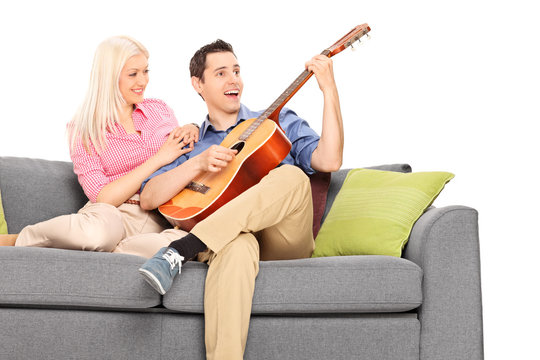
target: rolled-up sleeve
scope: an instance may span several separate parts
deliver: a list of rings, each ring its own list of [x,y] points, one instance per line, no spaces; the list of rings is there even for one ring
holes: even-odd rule
[[[293,164],[300,167],[306,174],[311,174],[315,172],[311,165],[312,154],[317,147],[319,143],[320,136],[313,130],[305,120],[301,118],[293,111],[285,107],[280,114],[280,123],[287,136],[292,144],[291,150],[288,156],[283,162]]]
[[[74,148],[71,151],[71,157],[73,164],[74,171],[83,190],[86,195],[91,202],[96,202],[99,193],[108,182],[101,160],[92,145],[88,151],[86,150],[80,141],[76,141]]]

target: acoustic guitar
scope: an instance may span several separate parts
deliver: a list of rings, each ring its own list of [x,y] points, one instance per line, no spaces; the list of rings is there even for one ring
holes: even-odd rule
[[[247,120],[237,125],[225,138],[220,145],[237,150],[235,158],[224,168],[218,173],[206,172],[197,177],[173,198],[158,208],[162,215],[173,225],[188,231],[197,223],[246,190],[256,184],[285,158],[291,149],[291,144],[279,124],[279,113],[288,100],[298,91],[314,73],[304,70],[290,86],[257,118]],[[366,23],[356,27],[330,47],[324,50],[321,54],[330,57],[334,56],[357,41],[369,32],[370,28]]]

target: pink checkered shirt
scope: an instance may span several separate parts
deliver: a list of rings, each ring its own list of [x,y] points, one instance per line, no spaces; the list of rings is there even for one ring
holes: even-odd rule
[[[90,201],[96,202],[98,194],[105,185],[125,175],[143,163],[157,152],[166,140],[169,134],[179,124],[173,112],[163,101],[155,99],[145,99],[142,103],[138,104],[132,115],[136,131],[139,131],[141,135],[135,134],[128,134],[120,124],[116,124],[116,132],[107,132],[106,137],[106,148],[99,156],[92,145],[90,154],[86,151],[80,140],[76,142],[74,149],[71,154],[75,174],[78,176],[78,180]]]

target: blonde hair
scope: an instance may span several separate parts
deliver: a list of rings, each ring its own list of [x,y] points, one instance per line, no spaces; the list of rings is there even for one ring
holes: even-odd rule
[[[72,151],[76,139],[79,138],[84,146],[89,151],[91,143],[98,153],[104,150],[106,146],[106,140],[105,135],[108,130],[112,131],[118,122],[118,110],[125,102],[119,88],[119,82],[121,71],[129,58],[136,55],[143,54],[148,58],[149,54],[146,48],[140,43],[134,39],[126,36],[116,36],[107,39],[100,44],[96,50],[93,63],[88,90],[85,98],[75,115],[68,129],[68,136],[70,140],[70,144]]]

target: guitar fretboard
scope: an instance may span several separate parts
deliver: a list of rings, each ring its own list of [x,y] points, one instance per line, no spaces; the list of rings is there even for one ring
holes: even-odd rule
[[[239,140],[246,141],[252,133],[261,125],[263,121],[269,118],[276,110],[284,105],[301,87],[312,75],[313,73],[305,69],[291,84],[253,123],[239,136]],[[327,48],[320,54],[327,56],[331,53]]]

